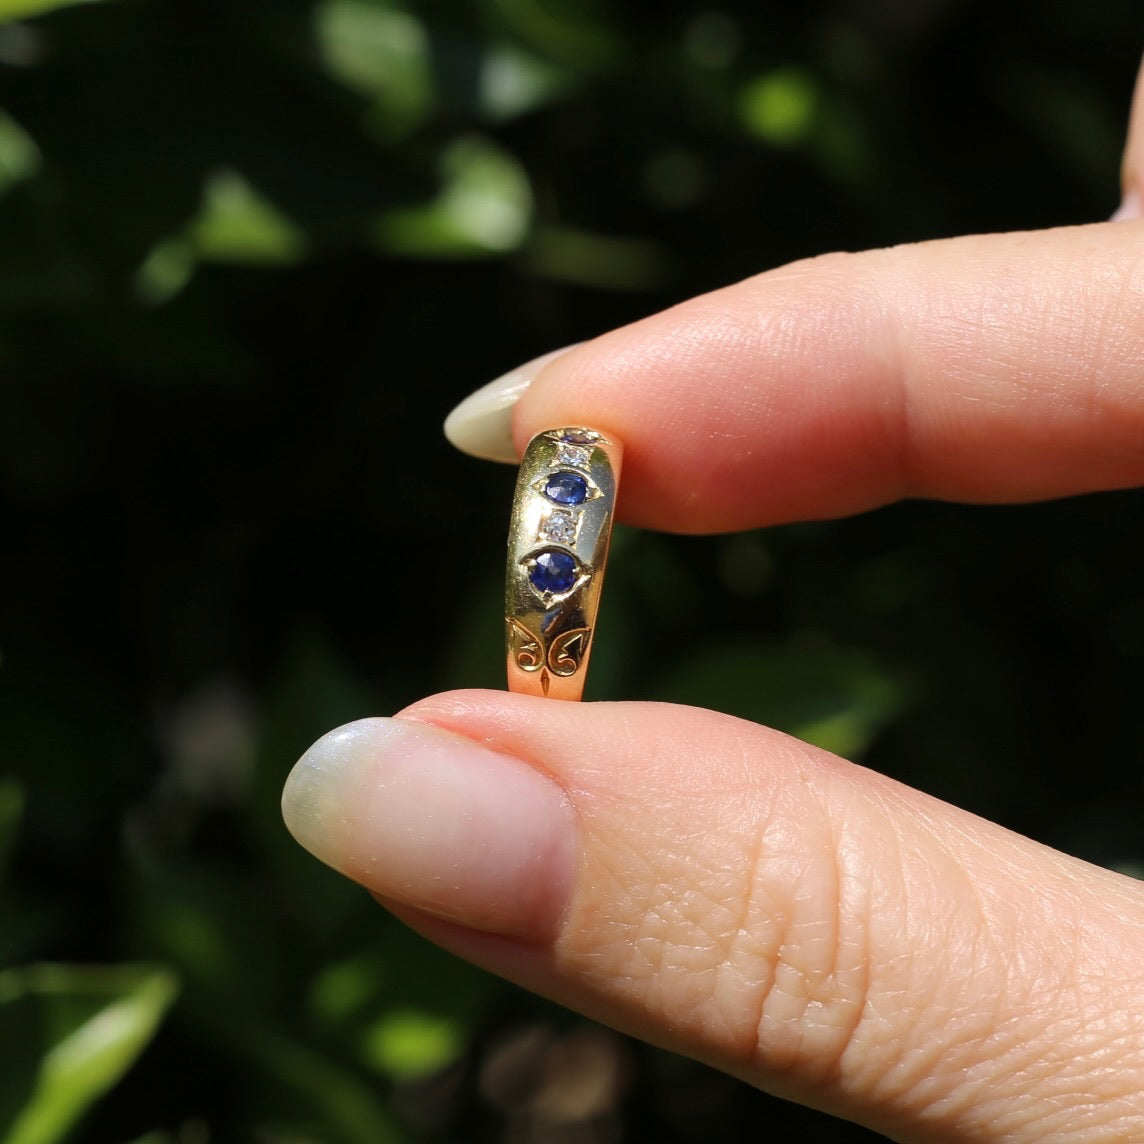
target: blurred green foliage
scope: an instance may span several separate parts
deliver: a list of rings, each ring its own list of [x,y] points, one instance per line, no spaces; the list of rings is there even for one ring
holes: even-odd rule
[[[8,1140],[146,1141],[739,1140],[766,1123],[776,1139],[868,1140],[869,1134],[769,1100],[709,1071],[594,1030],[428,947],[292,845],[279,822],[278,793],[292,760],[330,726],[451,686],[501,686],[500,559],[513,474],[450,454],[439,420],[466,391],[519,361],[793,257],[947,234],[1082,221],[1108,214],[1142,27],[1135,0],[1100,0],[1082,13],[1064,0],[665,4],[648,11],[591,0],[199,0],[120,0],[73,4],[0,2],[0,488],[4,506],[0,627],[0,951],[0,1117]],[[594,694],[696,702],[775,724],[1092,860],[1139,871],[1144,643],[1137,493],[1017,509],[904,504],[862,518],[717,539],[619,534],[590,688]],[[456,600],[456,612],[428,630],[418,600]]]
[[[129,967],[89,968],[40,964],[27,969],[0,972],[0,1059],[4,1064],[0,1086],[0,1117],[5,1139],[13,1144],[46,1144],[62,1138],[91,1101],[97,1099],[121,1077],[154,1034],[176,992],[172,973],[151,969],[136,970]]]

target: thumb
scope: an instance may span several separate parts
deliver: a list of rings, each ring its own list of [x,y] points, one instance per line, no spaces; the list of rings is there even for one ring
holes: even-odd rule
[[[1139,955],[1144,903],[1138,884],[1059,854],[781,734],[710,712],[652,704],[566,704],[493,692],[463,692],[426,700],[391,720],[366,720],[325,736],[293,770],[283,799],[287,822],[303,846],[366,887],[417,928],[463,956],[616,1027],[707,1061],[763,1088],[908,1140],[1144,1140],[1144,976]]]

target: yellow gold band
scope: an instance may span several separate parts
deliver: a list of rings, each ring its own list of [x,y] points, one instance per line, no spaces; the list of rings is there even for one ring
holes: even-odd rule
[[[511,691],[568,700],[580,700],[589,658],[612,527],[615,498],[622,460],[621,444],[586,426],[548,430],[532,438],[522,458],[513,506],[508,545],[505,606],[508,686]]]

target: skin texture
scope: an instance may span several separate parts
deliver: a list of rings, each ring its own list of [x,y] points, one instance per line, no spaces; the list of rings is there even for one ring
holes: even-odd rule
[[[497,972],[615,1026],[713,1063],[753,1084],[911,1141],[1144,1141],[1144,885],[1058,853],[779,733],[707,711],[651,704],[567,704],[493,692],[460,692],[428,698],[390,720],[369,721],[321,741],[294,771],[283,799],[288,825],[305,845],[431,938]],[[1144,220],[1125,220],[1031,234],[984,236],[812,260],[761,275],[577,347],[542,366],[514,406],[512,431],[518,450],[533,433],[555,424],[589,422],[625,441],[624,520],[649,527],[705,532],[852,513],[904,496],[1011,503],[1144,484]],[[1124,162],[1125,217],[1144,179],[1144,109],[1138,93]],[[468,812],[461,782],[480,790],[479,806]]]
[[[675,307],[571,351],[543,369],[518,405],[515,426],[518,449],[539,428],[590,419],[625,442],[623,517],[640,526],[691,532],[719,531],[854,513],[907,496],[978,502],[1017,502],[1134,485],[1144,480],[1144,325],[1144,223],[1137,220],[1043,232],[962,238],[857,254],[833,254],[780,268]],[[672,465],[663,464],[664,442],[670,442]]]
[[[578,818],[578,867],[558,923],[540,920],[508,964],[503,946],[411,915],[413,923],[460,953],[614,1025],[703,1059],[773,1091],[911,1140],[1144,1139],[1144,957],[1144,893],[1140,884],[1079,862],[781,734],[709,712],[642,703],[571,705],[497,693],[461,692],[425,700],[398,718],[429,722],[543,767],[570,797]],[[497,921],[502,932],[521,925],[511,912]]]

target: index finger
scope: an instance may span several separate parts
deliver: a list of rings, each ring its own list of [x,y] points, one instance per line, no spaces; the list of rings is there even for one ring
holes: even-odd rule
[[[986,503],[1026,501],[1144,484],[1144,222],[1130,221],[1026,233],[966,237],[856,254],[835,254],[787,266],[705,295],[569,350],[543,368],[516,405],[513,430],[518,450],[534,432],[560,424],[590,424],[614,433],[625,443],[625,482],[619,514],[632,524],[688,532],[718,531],[850,514],[908,496]]]
[[[1121,168],[1122,204],[1113,217],[1117,219],[1138,218],[1144,211],[1144,63],[1142,63],[1133,94],[1129,121]]]

